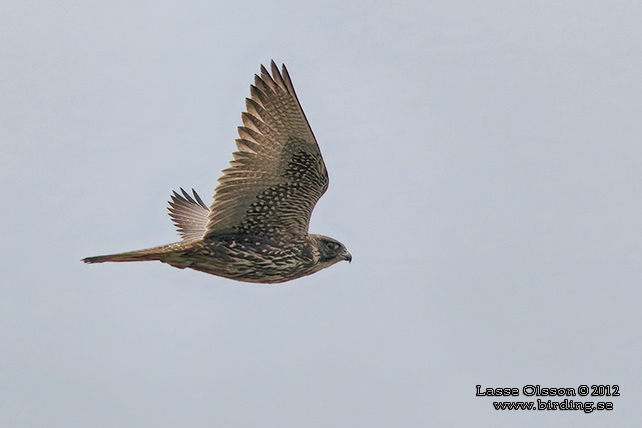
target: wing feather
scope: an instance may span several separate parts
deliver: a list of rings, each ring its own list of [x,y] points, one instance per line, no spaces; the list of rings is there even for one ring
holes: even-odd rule
[[[226,233],[230,232],[260,234],[307,234],[310,216],[315,204],[328,187],[327,171],[316,140],[298,100],[288,72],[283,64],[281,73],[272,60],[271,73],[262,65],[260,75],[255,75],[255,82],[250,87],[250,98],[246,98],[246,111],[241,114],[243,125],[238,128],[239,137],[236,141],[238,151],[234,152],[230,167],[224,170],[210,207],[206,234]]]
[[[168,210],[171,218],[183,240],[197,239],[204,236],[208,222],[209,210],[195,190],[192,188],[194,199],[185,190],[181,188],[181,194],[174,191],[169,202]]]

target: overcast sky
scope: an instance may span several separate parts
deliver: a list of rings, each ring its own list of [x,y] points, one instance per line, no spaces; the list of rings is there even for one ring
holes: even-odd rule
[[[0,427],[399,427],[454,426],[501,427],[633,426],[642,424],[642,262],[642,5],[633,1],[294,1],[4,1],[0,6]],[[286,63],[329,170],[331,186],[314,211],[310,231],[334,237],[348,246],[354,260],[282,285],[251,285],[156,263],[84,265],[81,257],[144,248],[179,240],[165,209],[172,189],[194,188],[209,202],[221,170],[227,167],[253,74],[271,59]],[[495,411],[492,397],[475,397],[475,386],[521,388],[528,384],[549,387],[620,385],[619,397],[572,397],[577,401],[612,401],[613,411]],[[519,395],[513,400],[560,399]]]

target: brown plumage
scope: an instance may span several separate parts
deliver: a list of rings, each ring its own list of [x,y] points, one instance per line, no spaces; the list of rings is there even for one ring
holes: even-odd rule
[[[351,261],[352,257],[342,243],[324,236],[308,234],[308,225],[313,208],[328,186],[328,175],[318,145],[298,100],[285,64],[281,74],[273,60],[270,73],[261,65],[261,76],[255,75],[255,84],[251,86],[251,97],[246,99],[246,112],[242,113],[243,126],[238,127],[237,152],[233,152],[234,159],[218,181],[212,204],[209,209],[194,190],[192,196],[182,189],[171,196],[169,213],[183,240],[179,242],[148,249],[82,259],[87,263],[142,261],[158,260],[178,268],[189,268],[240,281],[263,283],[279,283],[314,273],[342,260]]]

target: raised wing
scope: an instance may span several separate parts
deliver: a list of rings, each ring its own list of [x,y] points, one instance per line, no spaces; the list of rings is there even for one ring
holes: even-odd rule
[[[235,232],[260,235],[307,234],[310,216],[315,204],[328,187],[328,176],[318,145],[298,100],[285,65],[281,74],[273,60],[270,73],[261,65],[261,76],[255,76],[255,84],[251,86],[251,98],[246,99],[246,112],[242,113],[243,126],[237,127],[240,138],[235,141],[239,151],[233,153],[234,159],[219,181],[210,210],[207,234]]]
[[[194,189],[192,189],[194,199],[185,190],[181,188],[182,195],[174,191],[168,208],[169,214],[183,240],[199,239],[205,235],[207,223],[208,223],[209,210]]]

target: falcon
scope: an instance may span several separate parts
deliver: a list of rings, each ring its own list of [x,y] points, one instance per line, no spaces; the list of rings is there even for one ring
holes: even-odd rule
[[[326,236],[308,233],[310,217],[315,205],[328,188],[328,173],[317,142],[297,97],[290,76],[284,64],[280,73],[273,60],[270,73],[262,64],[260,75],[255,75],[255,82],[250,89],[251,97],[246,99],[246,112],[242,113],[243,126],[238,127],[237,151],[233,153],[233,159],[223,172],[209,208],[192,188],[192,195],[181,188],[179,192],[174,191],[169,202],[169,214],[181,237],[181,241],[148,249],[84,258],[85,263],[149,261],[157,260],[181,269],[188,268],[235,280],[254,283],[280,283],[315,273],[340,261],[351,261],[352,257],[344,245],[336,240]]]

